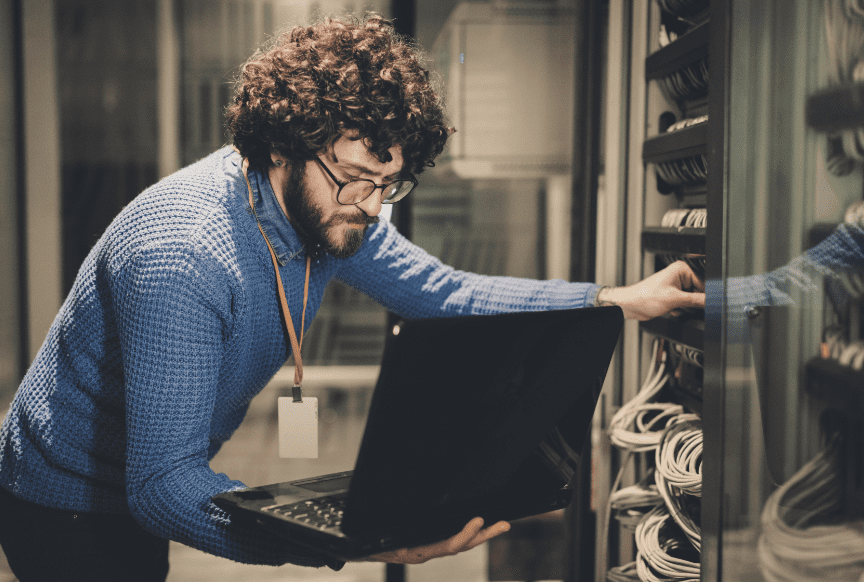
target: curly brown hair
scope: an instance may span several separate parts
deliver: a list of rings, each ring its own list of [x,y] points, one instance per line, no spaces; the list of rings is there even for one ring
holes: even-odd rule
[[[226,109],[226,120],[235,146],[254,166],[265,167],[271,163],[270,152],[274,150],[292,160],[309,160],[346,132],[366,140],[371,152],[383,162],[389,162],[389,149],[395,145],[401,146],[405,169],[416,174],[433,165],[453,129],[447,126],[442,100],[431,84],[430,76],[414,46],[396,33],[391,22],[376,14],[369,14],[361,19],[338,20],[329,18],[320,23],[305,27],[298,26],[280,36],[269,50],[256,53],[243,67],[235,87],[233,102]]]

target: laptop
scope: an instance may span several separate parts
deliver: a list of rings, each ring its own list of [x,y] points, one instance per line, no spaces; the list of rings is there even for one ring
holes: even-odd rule
[[[602,385],[623,325],[622,311],[614,307],[605,307],[404,321],[394,325],[390,332],[354,470],[346,472],[228,492],[214,496],[212,501],[236,519],[344,561],[353,560],[389,550],[424,545],[455,536],[473,517],[482,516],[486,524],[541,514],[567,506],[572,498],[571,481],[588,432]]]

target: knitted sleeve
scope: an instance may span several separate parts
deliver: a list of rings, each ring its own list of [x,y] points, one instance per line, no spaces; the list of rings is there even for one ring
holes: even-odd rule
[[[150,532],[220,556],[247,563],[280,564],[287,561],[308,566],[324,566],[326,559],[263,535],[230,520],[227,514],[210,502],[211,495],[244,486],[210,470],[207,458],[210,420],[215,407],[220,406],[217,387],[223,338],[230,330],[230,280],[215,259],[184,251],[182,243],[174,241],[143,249],[114,269],[111,283],[123,360],[127,433],[125,486],[129,508],[135,519]]]
[[[367,234],[368,239],[357,254],[344,262],[336,278],[359,289],[402,317],[418,318],[575,308],[592,306],[600,286],[590,283],[571,283],[560,280],[543,281],[501,276],[485,276],[453,269],[404,238],[390,222],[382,221]]]

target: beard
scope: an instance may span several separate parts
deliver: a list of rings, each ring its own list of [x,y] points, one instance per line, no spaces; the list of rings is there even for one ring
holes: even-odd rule
[[[307,244],[307,251],[314,254],[326,253],[336,258],[346,258],[355,254],[361,247],[365,234],[369,227],[379,221],[378,216],[370,217],[358,209],[356,214],[347,215],[338,213],[333,215],[325,221],[322,210],[311,202],[305,182],[302,164],[294,164],[289,174],[284,199],[285,205],[293,224]],[[348,228],[341,240],[333,240],[338,226],[344,224],[353,225],[355,228]]]

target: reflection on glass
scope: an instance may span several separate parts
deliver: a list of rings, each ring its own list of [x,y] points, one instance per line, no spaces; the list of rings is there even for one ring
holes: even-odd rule
[[[758,571],[765,580],[861,580],[864,575],[864,431],[864,335],[861,330],[864,301],[864,236],[861,131],[838,125],[821,134],[805,112],[824,90],[846,91],[860,80],[864,53],[864,14],[852,0],[826,0],[820,3],[771,1],[765,3],[733,6],[734,37],[730,76],[728,217],[723,261],[724,280],[707,281],[706,333],[722,346],[724,382],[722,566],[723,579],[748,578]],[[791,55],[802,67],[782,81],[775,67],[762,64],[781,54]],[[847,121],[853,112],[834,106],[820,108],[822,118]]]
[[[804,580],[840,580],[859,581],[864,575],[864,530],[861,523],[853,524],[847,521],[847,515],[853,508],[844,506],[841,436],[836,436],[827,447],[770,495],[763,508],[758,548],[760,568],[765,579],[772,582]]]

